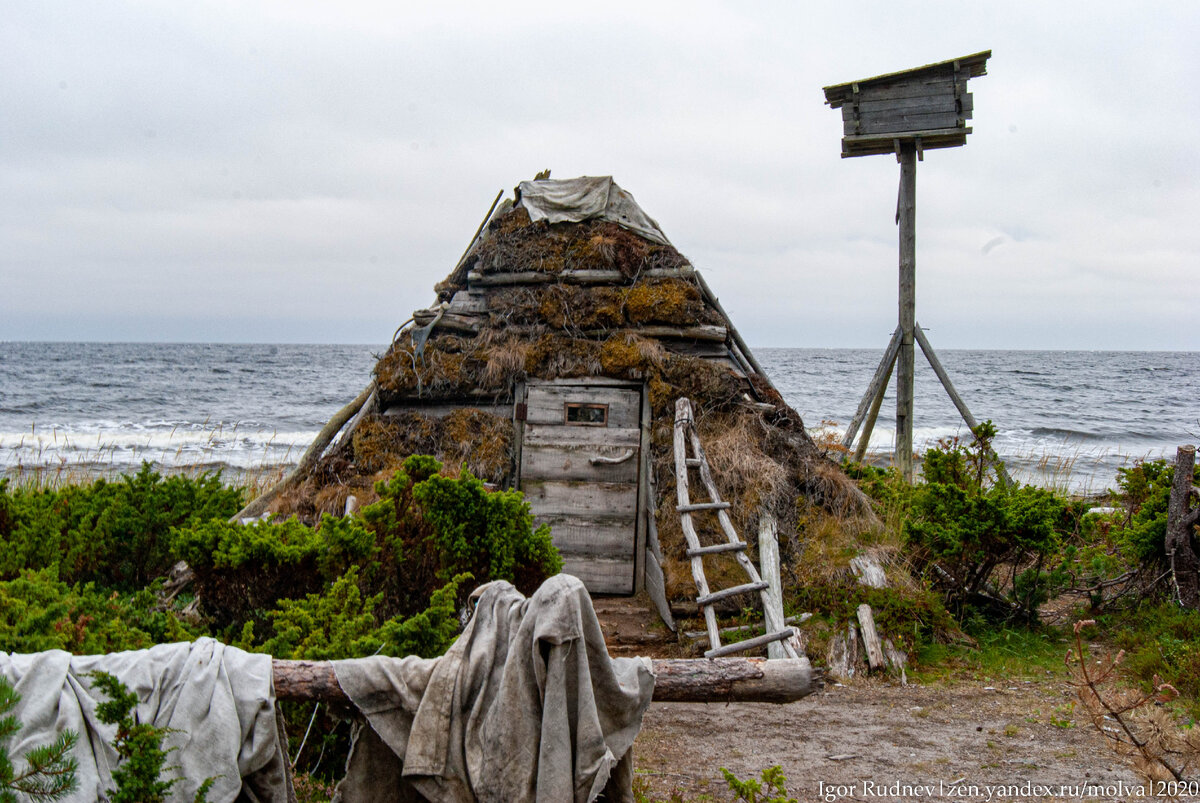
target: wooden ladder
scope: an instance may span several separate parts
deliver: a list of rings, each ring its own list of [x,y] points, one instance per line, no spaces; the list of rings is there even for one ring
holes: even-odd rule
[[[686,551],[698,592],[697,604],[703,609],[710,647],[704,654],[707,659],[757,648],[777,641],[781,642],[787,658],[800,658],[792,640],[795,634],[793,629],[773,620],[769,583],[763,581],[756,567],[746,554],[747,544],[741,540],[728,513],[731,504],[722,500],[715,484],[695,426],[690,401],[681,397],[676,404],[674,427],[674,452],[678,511],[687,547]],[[763,603],[767,633],[761,636],[722,646],[714,604],[737,594],[759,591]],[[710,591],[703,564],[703,556],[733,552],[749,579],[748,583],[716,591]],[[702,547],[692,518],[695,512],[714,511],[717,515],[727,542]],[[710,501],[694,503],[689,498],[689,468],[697,469]],[[687,449],[689,441],[693,456],[688,458]]]

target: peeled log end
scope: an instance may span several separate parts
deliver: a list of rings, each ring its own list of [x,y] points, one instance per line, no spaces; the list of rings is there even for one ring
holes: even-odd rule
[[[773,659],[730,657],[713,659],[694,659],[652,660],[653,670],[656,676],[653,700],[659,702],[754,702],[783,703],[795,701],[821,688],[823,676],[812,668],[807,659]],[[278,699],[312,701],[348,701],[336,678],[333,663],[276,659],[273,663],[275,693]]]
[[[656,676],[653,700],[657,702],[758,702],[781,703],[792,702],[816,691],[823,685],[820,673],[814,670],[807,659],[773,659],[728,657],[708,659],[653,660],[653,668]]]

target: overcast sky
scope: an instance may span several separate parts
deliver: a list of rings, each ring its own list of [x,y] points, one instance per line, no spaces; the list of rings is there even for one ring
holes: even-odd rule
[[[841,113],[824,105],[822,87],[992,49],[987,75],[971,81],[976,114],[967,147],[927,152],[917,175],[917,318],[940,348],[1200,349],[1200,224],[1200,4],[1192,3],[707,3],[433,3],[67,2],[9,0],[0,38],[0,339],[384,343],[454,265],[496,193],[551,167],[554,178],[610,174],[631,193],[707,278],[751,346],[884,347],[896,321],[897,237],[894,216],[899,168],[892,156],[840,159]]]

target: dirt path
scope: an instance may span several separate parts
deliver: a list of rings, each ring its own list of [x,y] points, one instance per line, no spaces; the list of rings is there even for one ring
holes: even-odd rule
[[[673,792],[685,800],[733,800],[719,770],[724,766],[744,780],[777,763],[783,767],[789,793],[800,801],[831,800],[877,801],[884,800],[985,801],[1136,800],[1140,778],[1110,751],[1088,722],[1075,714],[1071,690],[1058,677],[1038,680],[981,682],[964,680],[924,687],[865,680],[833,687],[792,704],[654,704],[648,712],[634,750],[639,782],[652,799],[670,800]],[[1085,783],[1103,788],[1090,790],[1070,790]]]

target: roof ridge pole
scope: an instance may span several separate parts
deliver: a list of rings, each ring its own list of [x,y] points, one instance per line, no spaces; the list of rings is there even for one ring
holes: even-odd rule
[[[905,480],[911,483],[913,479],[913,394],[915,303],[915,219],[917,147],[913,142],[906,141],[899,144],[898,160],[901,166],[901,174],[897,215],[899,230],[899,325],[901,337],[897,361],[897,398],[896,421],[895,464]]]

